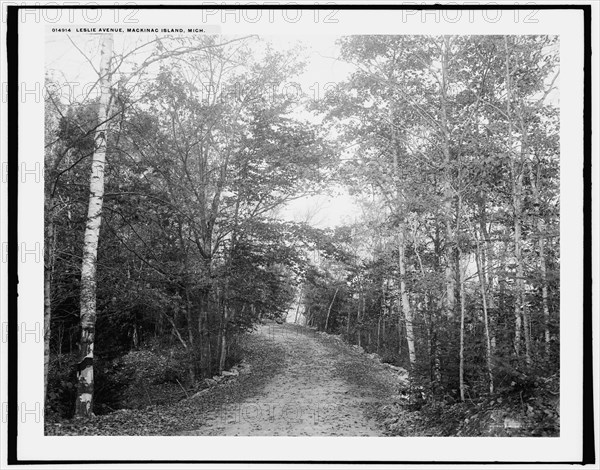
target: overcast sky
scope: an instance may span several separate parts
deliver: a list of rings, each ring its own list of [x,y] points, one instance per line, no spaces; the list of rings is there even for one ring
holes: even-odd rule
[[[46,68],[55,78],[71,84],[63,91],[63,96],[73,93],[77,98],[85,95],[97,79],[96,69],[99,63],[99,35],[75,33],[68,35],[51,35],[47,37],[45,54]],[[293,91],[295,87],[314,98],[321,98],[329,86],[345,79],[353,68],[335,58],[339,56],[339,47],[335,44],[338,37],[326,35],[314,35],[296,36],[263,36],[275,49],[288,50],[301,43],[309,59],[304,71],[299,77],[290,77],[289,89]],[[322,228],[335,226],[353,220],[359,209],[343,188],[336,187],[335,196],[325,194],[296,200],[278,212],[279,217],[300,222],[306,222]],[[153,34],[125,35],[116,34],[114,48],[119,55],[155,38]],[[151,51],[151,46],[141,50],[135,59],[139,64]],[[312,119],[307,112],[300,108],[296,111],[300,119]]]

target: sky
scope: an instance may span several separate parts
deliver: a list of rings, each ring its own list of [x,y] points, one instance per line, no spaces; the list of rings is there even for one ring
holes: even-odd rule
[[[340,60],[336,59],[339,55],[339,48],[336,44],[337,36],[308,35],[306,36],[265,36],[276,48],[289,49],[300,42],[306,49],[309,59],[304,72],[298,77],[289,80],[298,83],[301,90],[312,98],[320,99],[331,85],[344,80],[352,72],[353,68]],[[301,198],[291,202],[279,212],[280,217],[297,222],[306,222],[313,226],[321,228],[332,228],[342,224],[347,221],[351,223],[360,211],[353,199],[343,187],[337,185],[331,188],[334,195],[328,194],[323,194]],[[300,110],[297,117],[313,120],[308,114]]]
[[[328,87],[345,79],[352,70],[351,66],[337,59],[339,55],[339,48],[336,44],[338,37],[326,35],[260,36],[278,50],[287,50],[301,44],[308,59],[304,72],[297,77],[290,77],[289,82],[283,85],[291,93],[301,92],[315,99],[322,98]],[[70,34],[70,39],[65,35],[51,35],[47,37],[45,54],[46,70],[60,80],[70,84],[63,89],[63,96],[74,96],[76,100],[90,93],[93,97],[98,87],[92,88],[97,79],[96,69],[99,63],[99,35],[81,34]],[[296,199],[278,211],[278,216],[286,220],[309,223],[316,227],[331,228],[353,220],[358,213],[359,209],[343,187],[337,186],[332,188],[335,195],[323,194]],[[141,34],[136,36],[128,35],[115,35],[114,51],[118,54],[131,50],[141,44],[152,39],[154,35]],[[293,112],[297,118],[317,122],[316,118],[300,106]],[[140,49],[136,59],[139,63],[148,55],[150,48]]]
[[[283,84],[287,93],[300,93],[317,100],[323,97],[328,88],[348,77],[354,67],[339,60],[339,46],[335,43],[340,37],[328,35],[306,34],[308,35],[266,35],[260,37],[269,42],[277,50],[289,50],[301,44],[307,59],[305,70],[297,77],[290,77],[288,82]],[[46,69],[51,70],[56,77],[72,84],[65,92],[71,91],[76,97],[85,96],[97,79],[97,74],[94,69],[99,64],[99,35],[78,33],[70,35],[48,35],[46,45]],[[296,199],[278,211],[278,217],[299,222],[307,222],[314,226],[322,228],[332,228],[347,221],[351,222],[361,211],[342,186],[330,187],[336,195],[324,194]],[[142,34],[138,35],[115,35],[115,53],[120,54],[154,38],[155,34]],[[320,120],[300,105],[291,114],[297,118],[318,124]],[[139,63],[150,53],[151,47],[141,49],[135,60]],[[549,101],[558,105],[558,91],[548,97]],[[92,92],[96,92],[97,86]]]

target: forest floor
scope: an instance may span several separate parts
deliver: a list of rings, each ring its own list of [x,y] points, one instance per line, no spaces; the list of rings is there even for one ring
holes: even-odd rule
[[[345,343],[338,337],[290,324],[268,323],[260,326],[256,332],[248,335],[244,344],[246,371],[234,379],[230,378],[200,394],[169,405],[151,406],[141,410],[121,410],[86,421],[73,420],[46,424],[46,433],[53,435],[175,435],[246,436],[384,436],[385,431],[382,425],[382,409],[390,404],[390,398],[398,393],[399,374],[374,358]]]

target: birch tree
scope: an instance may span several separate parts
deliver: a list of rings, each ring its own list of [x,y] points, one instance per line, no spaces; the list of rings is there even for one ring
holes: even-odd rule
[[[107,140],[109,132],[109,111],[111,99],[111,89],[112,77],[111,62],[113,51],[113,34],[104,34],[101,42],[99,76],[100,98],[98,106],[98,125],[95,132],[95,148],[93,153],[90,180],[90,190],[83,248],[81,277],[80,310],[81,331],[80,344],[80,356],[77,368],[77,385],[76,416],[87,417],[93,415],[93,398],[94,376],[93,367],[96,314],[96,278],[98,247],[104,195],[104,174],[106,162]]]

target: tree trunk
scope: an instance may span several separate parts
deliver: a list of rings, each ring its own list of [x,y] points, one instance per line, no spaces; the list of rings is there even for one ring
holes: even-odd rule
[[[350,329],[351,315],[350,310],[348,310],[347,317],[346,333],[347,341],[350,342]],[[309,310],[310,312],[310,308],[309,306]]]
[[[190,349],[192,360],[189,361],[188,375],[189,375],[190,384],[194,384],[196,380],[197,365],[195,360],[197,352],[195,347],[194,318],[192,305],[187,284],[187,280],[184,280],[185,286],[184,284],[185,313],[188,342]]]
[[[358,303],[357,310],[356,332],[357,336],[357,344],[360,348],[361,344],[361,323],[360,325],[361,319],[361,303],[362,295],[363,294],[359,293]]]
[[[361,329],[362,331],[361,322],[361,302],[363,298],[362,284],[359,277],[358,286],[359,289],[358,296],[357,308],[356,325],[357,344],[360,348],[361,344]]]
[[[515,314],[515,351],[518,357],[521,351],[520,346],[522,341],[521,330],[524,329],[525,343],[525,357],[527,365],[531,363],[529,324],[525,307],[524,284],[524,272],[522,250],[522,216],[523,180],[522,161],[517,162],[514,145],[512,116],[511,105],[512,93],[510,73],[510,57],[507,35],[504,39],[505,49],[505,77],[507,98],[506,107],[506,112],[508,123],[508,145],[510,164],[514,220],[514,252],[516,264],[516,290],[514,310]]]
[[[80,354],[77,372],[77,396],[75,410],[75,416],[88,417],[93,415],[93,365],[96,316],[96,274],[98,246],[104,190],[104,171],[106,159],[107,139],[108,128],[107,123],[111,89],[111,75],[110,64],[112,56],[113,42],[113,34],[105,34],[102,39],[99,78],[101,94],[98,112],[98,126],[95,133],[95,148],[92,158],[92,165],[90,181],[90,192],[83,248],[81,280],[80,307],[80,322],[81,326],[80,349]]]
[[[485,271],[482,268],[485,257],[484,254],[484,249],[481,245],[475,224],[471,223],[471,220],[467,213],[466,219],[474,238],[476,246],[475,259],[480,288],[480,292],[482,297],[482,302],[484,329],[486,348],[486,364],[488,376],[489,391],[491,395],[494,390],[494,386],[492,364],[491,339],[490,340],[489,321],[487,295],[487,279]],[[460,272],[461,286],[461,304],[464,304],[464,275],[462,271]],[[463,319],[464,315],[461,311],[461,351],[463,347]],[[459,223],[461,218],[460,213],[462,210],[462,197],[459,193],[458,201],[459,215]],[[461,370],[463,366],[462,350],[461,352]],[[458,247],[459,253],[463,253],[459,245]],[[485,214],[485,205],[481,211]],[[461,309],[465,308],[461,305]]]
[[[185,297],[186,301],[185,312],[187,326],[188,340],[190,347],[194,346],[194,325],[191,302],[189,297],[189,293],[187,287],[185,289]]]
[[[532,162],[529,166],[530,182],[533,196],[533,200],[537,222],[539,259],[542,289],[542,304],[544,319],[544,331],[545,353],[546,360],[550,357],[550,315],[548,299],[548,293],[547,272],[545,250],[545,224],[544,219],[541,215],[540,200],[538,186],[538,178],[535,177]]]
[[[188,346],[178,330],[175,320],[170,317],[164,312],[162,312],[164,316],[171,325],[172,329],[171,328],[172,334],[180,343],[181,343],[185,350],[188,350]]]
[[[499,312],[508,312],[507,299],[507,255],[509,251],[509,243],[510,237],[508,233],[508,226],[504,226],[502,238],[503,242],[499,256],[499,276],[498,308]],[[505,319],[502,326],[508,330],[508,325]]]
[[[476,238],[476,265],[480,282],[480,289],[482,297],[482,303],[484,327],[486,346],[486,362],[489,384],[489,391],[492,395],[494,391],[494,385],[492,364],[491,347],[490,335],[489,331],[488,312],[485,277],[481,269],[481,248],[478,240]]]
[[[219,350],[218,373],[221,374],[224,369],[227,356],[228,346],[228,336],[230,298],[229,294],[230,288],[230,282],[233,269],[233,262],[236,253],[237,239],[238,224],[240,200],[239,195],[236,200],[234,215],[234,226],[231,237],[231,243],[229,253],[229,257],[227,269],[227,277],[223,294],[223,315],[221,321],[221,325],[219,343]]]
[[[377,328],[377,348],[376,350],[378,354],[380,351],[380,343],[381,325],[381,315],[378,319]]]
[[[448,125],[447,108],[448,66],[450,44],[448,35],[443,37],[441,64],[442,80],[440,94],[440,122],[442,133],[442,148],[444,159],[444,165],[445,171],[443,188],[444,198],[444,211],[446,235],[446,265],[445,270],[446,292],[445,312],[448,318],[454,317],[455,303],[455,295],[456,283],[455,274],[456,270],[455,261],[456,256],[455,254],[454,237],[452,219],[452,204],[453,198],[450,141],[450,133]]]
[[[200,294],[199,305],[199,309],[198,328],[200,340],[200,370],[201,378],[210,378],[212,374],[211,367],[211,358],[210,337],[208,325],[209,318],[208,315],[209,293],[207,290],[203,290]]]
[[[44,399],[46,399],[50,354],[51,324],[51,296],[52,274],[54,267],[54,255],[55,239],[53,218],[50,212],[52,205],[52,199],[47,197],[46,212],[48,221],[46,226],[45,243],[44,284]]]
[[[464,336],[465,314],[466,309],[465,304],[464,277],[464,272],[461,268],[459,280],[460,302],[460,335],[459,358],[459,388],[461,401],[465,400],[464,371]],[[459,246],[459,260],[462,256],[462,251]]]
[[[430,351],[431,359],[432,385],[432,391],[434,395],[436,395],[441,386],[441,370],[440,349],[440,345],[436,326],[432,318],[430,326]]]
[[[485,192],[481,200],[479,225],[484,241],[482,249],[482,257],[481,261],[487,288],[487,295],[490,330],[490,338],[492,355],[496,349],[496,337],[495,316],[496,304],[493,292],[494,279],[495,277],[491,269],[494,252],[489,231],[487,225],[486,201]]]
[[[220,374],[225,368],[226,355],[227,347],[227,329],[229,316],[228,311],[227,305],[225,305],[223,311],[223,316],[222,320],[223,322],[220,334],[221,335],[220,340],[219,363],[218,373]]]
[[[46,194],[46,199],[45,209],[47,221],[45,229],[44,272],[44,400],[46,399],[48,375],[49,371],[50,355],[51,323],[51,318],[52,310],[51,306],[52,292],[52,278],[54,269],[55,259],[56,235],[55,230],[53,208],[54,204],[54,200],[50,194]],[[62,328],[59,340],[59,355],[62,350]]]
[[[327,332],[328,325],[329,321],[330,315],[332,308],[334,302],[336,297],[339,290],[337,287],[333,297],[333,298],[329,306],[327,314],[325,326],[324,331]]]
[[[413,319],[407,292],[405,279],[406,275],[405,258],[405,241],[404,224],[401,224],[398,231],[398,242],[399,256],[398,260],[400,277],[399,281],[402,310],[405,322],[406,336],[409,355],[409,361],[411,369],[415,368],[416,358],[413,329]]]
[[[514,201],[514,237],[516,266],[516,285],[517,291],[515,309],[515,315],[519,320],[519,326],[523,324],[523,332],[525,347],[525,359],[527,364],[531,363],[530,336],[528,316],[528,312],[525,300],[524,285],[524,270],[522,248],[522,172],[518,170],[515,184]]]
[[[295,319],[294,323],[297,324],[298,322],[299,311],[302,299],[303,289],[304,291],[304,286],[303,284],[300,290],[298,301],[295,317]]]
[[[400,189],[399,158],[399,152],[395,126],[392,129],[392,142],[394,147],[393,158],[395,183],[396,187],[396,201],[399,220],[398,235],[398,254],[399,282],[399,297],[402,313],[399,317],[398,321],[399,333],[398,352],[401,354],[402,343],[401,338],[401,327],[402,317],[404,317],[406,333],[407,347],[408,347],[410,368],[413,369],[416,361],[413,328],[413,319],[406,287],[405,240],[406,236],[405,217],[403,207],[402,193]]]

